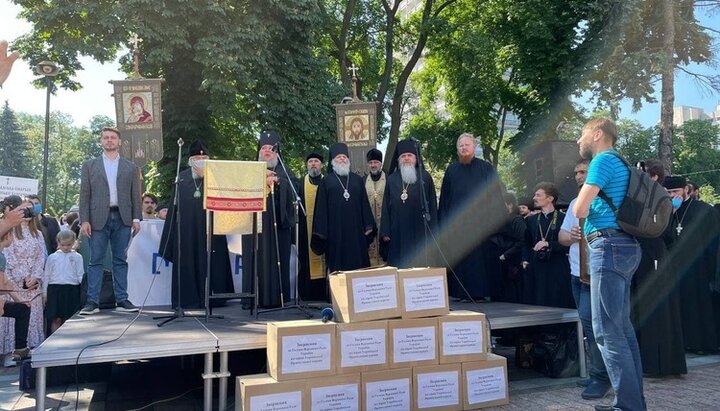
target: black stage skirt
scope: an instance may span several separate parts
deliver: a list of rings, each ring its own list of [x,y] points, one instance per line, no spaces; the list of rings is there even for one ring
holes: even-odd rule
[[[45,309],[45,317],[49,322],[56,318],[68,319],[74,315],[80,308],[80,285],[62,284],[49,284],[47,291],[47,301]]]

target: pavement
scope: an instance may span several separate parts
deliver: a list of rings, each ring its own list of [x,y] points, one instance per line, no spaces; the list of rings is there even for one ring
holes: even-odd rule
[[[49,409],[74,410],[77,396],[77,410],[107,411],[136,409],[164,411],[202,410],[202,382],[199,378],[202,358],[184,357],[178,358],[116,363],[109,367],[94,370],[94,377],[86,373],[83,378],[100,382],[81,382],[76,390],[74,382],[48,387],[46,405]],[[710,355],[700,356],[688,354],[687,359],[689,371],[687,375],[657,379],[645,378],[645,392],[648,410],[720,410],[720,355]],[[576,378],[552,379],[536,374],[510,372],[510,404],[488,410],[520,410],[524,411],[543,410],[592,410],[595,404],[612,402],[612,392],[602,400],[587,401],[580,398],[582,389],[575,385]],[[23,392],[19,390],[19,367],[0,368],[0,410],[35,410],[34,391]],[[72,368],[61,370],[66,380],[72,376]],[[234,394],[228,401],[228,409],[234,409]],[[242,362],[246,360],[240,357],[235,361]]]

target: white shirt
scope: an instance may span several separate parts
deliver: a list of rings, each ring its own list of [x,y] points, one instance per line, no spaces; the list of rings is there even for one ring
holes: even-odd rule
[[[43,282],[43,292],[46,293],[49,284],[62,284],[79,285],[82,281],[84,272],[83,261],[81,255],[74,251],[67,253],[57,250],[46,259]]]
[[[569,261],[572,275],[579,277],[580,272],[579,265],[579,242],[573,242],[569,249]],[[570,233],[574,225],[579,225],[579,219],[573,214],[573,207],[577,199],[573,199],[570,203],[567,210],[565,218],[561,226],[561,230],[564,230]]]
[[[107,178],[110,196],[109,203],[111,207],[119,205],[118,201],[117,182],[118,169],[120,156],[119,157],[119,153],[115,159],[111,159],[107,157],[105,153],[103,153],[103,159],[104,167]]]

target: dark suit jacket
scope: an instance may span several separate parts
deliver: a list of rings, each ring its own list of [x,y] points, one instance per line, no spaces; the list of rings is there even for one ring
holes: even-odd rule
[[[84,222],[90,222],[93,230],[101,230],[107,222],[110,203],[108,183],[102,156],[84,162],[81,171],[81,185],[79,205],[79,221]],[[120,157],[118,166],[117,181],[118,204],[120,215],[124,225],[131,226],[133,219],[141,220],[141,187],[139,169],[129,160]]]

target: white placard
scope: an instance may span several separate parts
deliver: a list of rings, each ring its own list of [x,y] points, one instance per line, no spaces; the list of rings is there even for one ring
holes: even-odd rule
[[[342,385],[321,387],[311,389],[311,409],[314,411],[357,411],[359,402],[359,384],[346,384]]]
[[[378,276],[355,278],[352,279],[353,306],[355,313],[369,312],[390,309],[394,309],[398,306],[397,299],[397,284],[395,275],[384,275]]]
[[[250,411],[283,411],[302,410],[302,395],[301,391],[293,391],[274,394],[252,396],[250,399]]]
[[[443,342],[442,346],[442,350],[443,355],[455,355],[478,354],[483,353],[483,332],[482,321],[450,321],[442,323]]]
[[[411,278],[405,278],[403,282],[405,309],[407,312],[442,308],[446,307],[447,292],[445,289],[445,279],[441,276],[432,276],[434,277]]]
[[[38,191],[39,183],[38,179],[34,179],[6,176],[0,176],[0,199],[10,195],[17,195],[23,197],[29,195],[37,195]]]
[[[410,410],[410,378],[401,378],[401,379],[377,381],[365,384],[366,388],[364,399],[367,411],[385,411]]]
[[[341,367],[345,367],[362,366],[384,364],[387,360],[386,356],[387,350],[387,333],[385,328],[380,329],[357,330],[351,331],[342,331],[340,335]]]
[[[417,400],[418,408],[440,407],[459,404],[460,400],[459,393],[459,371],[446,371],[444,372],[435,372],[422,374],[418,374],[417,379],[417,388],[418,396]]]
[[[331,348],[331,334],[311,334],[307,335],[282,336],[281,346],[282,364],[281,373],[286,374],[315,371],[326,371],[331,369],[331,359],[333,354]]]
[[[432,360],[436,359],[436,327],[414,327],[412,328],[397,328],[393,329],[393,362],[397,363],[406,362],[428,360]]]
[[[503,367],[495,367],[493,368],[473,370],[467,372],[467,384],[466,393],[469,404],[479,404],[498,400],[502,400],[506,398],[506,388],[507,384],[505,376],[505,371]]]

